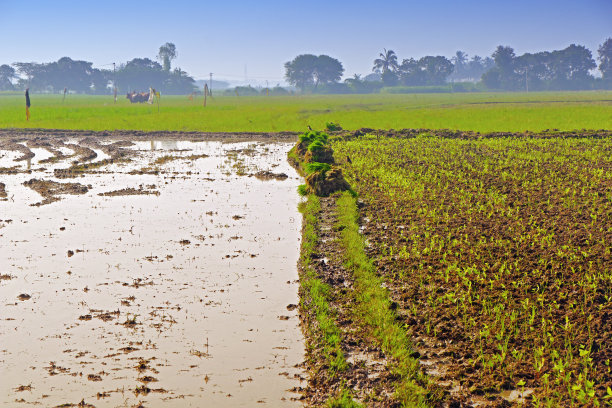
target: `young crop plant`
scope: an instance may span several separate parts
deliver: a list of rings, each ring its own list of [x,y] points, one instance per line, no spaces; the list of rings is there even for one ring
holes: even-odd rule
[[[530,392],[525,405],[544,406],[601,406],[608,401],[605,387],[612,382],[609,361],[612,345],[607,317],[612,300],[612,223],[612,155],[612,137],[583,137],[578,131],[571,137],[513,134],[461,137],[397,136],[393,138],[365,135],[348,139],[330,139],[337,157],[351,156],[353,164],[344,167],[346,177],[364,203],[361,213],[369,253],[394,299],[402,306],[407,333],[425,339],[425,344],[444,344],[443,350],[433,347],[431,351],[455,356],[444,368],[447,379],[478,384],[460,393],[469,399],[486,389],[499,402],[503,389]]]

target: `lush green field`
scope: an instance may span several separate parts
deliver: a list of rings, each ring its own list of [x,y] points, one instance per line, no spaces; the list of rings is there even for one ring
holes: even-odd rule
[[[309,124],[314,128],[323,128],[328,121],[339,122],[346,130],[364,127],[387,129],[414,128],[443,128],[480,131],[535,131],[554,128],[562,130],[612,128],[612,91],[602,92],[434,94],[388,95],[324,95],[265,97],[215,97],[203,108],[201,96],[192,101],[184,96],[162,96],[160,107],[143,104],[132,104],[122,95],[115,105],[111,96],[91,96],[69,95],[63,104],[61,95],[32,95],[31,121],[26,122],[24,97],[20,94],[0,94],[0,128],[17,127],[104,130],[122,129],[143,130],[215,131],[253,131],[257,132],[304,131]]]

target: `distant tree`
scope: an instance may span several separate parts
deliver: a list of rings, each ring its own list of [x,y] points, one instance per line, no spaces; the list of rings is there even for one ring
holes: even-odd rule
[[[397,57],[394,51],[390,50],[384,49],[383,53],[378,54],[381,57],[374,60],[374,64],[373,71],[378,72],[382,71],[382,74],[389,71],[394,72],[398,71],[398,62]]]
[[[46,82],[48,87],[50,87],[50,91],[55,92],[59,91],[66,87],[69,90],[81,93],[87,93],[92,91],[94,70],[92,62],[73,60],[68,57],[63,57],[56,62],[48,64],[46,68]]]
[[[378,72],[374,72],[365,76],[363,79],[368,82],[377,82],[382,80],[381,78],[381,74]]]
[[[597,66],[593,58],[590,50],[581,45],[572,44],[563,50],[552,52],[554,68],[556,77],[562,80],[586,80],[589,76],[589,71]]]
[[[458,50],[457,52],[456,50],[455,56],[452,57],[451,60],[455,66],[464,66],[468,61],[468,54],[462,51]]]
[[[499,46],[493,54],[495,66],[482,75],[482,79],[485,86],[494,89],[521,90],[550,90],[573,89],[592,89],[594,85],[594,79],[590,72],[596,65],[590,50],[580,45],[572,44],[563,50],[547,51],[535,53],[526,53],[517,57],[512,48]]]
[[[127,92],[135,90],[140,91],[146,91],[150,87],[167,94],[191,94],[196,88],[195,80],[184,71],[179,68],[177,68],[172,71],[165,71],[160,64],[148,58],[135,58],[120,66],[116,73],[118,86],[123,92]]]
[[[468,75],[469,70],[468,67],[468,54],[464,52],[459,50],[460,51],[456,51],[455,56],[452,57],[451,60],[454,66],[454,69],[450,77],[454,80],[461,80],[465,79]]]
[[[116,79],[118,88],[124,93],[136,90],[141,91],[148,90],[149,87],[160,88],[163,83],[167,79],[168,73],[163,70],[160,64],[148,58],[135,58],[120,66],[116,73]]]
[[[443,85],[448,77],[452,72],[454,68],[452,62],[443,56],[427,56],[420,59],[418,62],[421,71],[425,73],[425,85]]]
[[[503,75],[508,75],[512,74],[515,55],[513,48],[506,46],[502,46],[500,45],[492,55],[494,61],[496,66],[500,71]]]
[[[612,38],[607,38],[604,42],[598,49],[598,59],[600,63],[599,65],[599,69],[602,74],[604,80],[612,81]]]
[[[492,57],[495,63],[495,69],[500,75],[494,74],[496,81],[499,80],[499,85],[497,89],[501,88],[506,89],[512,89],[517,86],[518,78],[514,71],[515,63],[515,56],[514,49],[508,46],[502,46],[500,45],[492,55]],[[489,78],[490,83],[492,78]]]
[[[359,92],[364,85],[364,80],[362,79],[360,74],[354,74],[353,78],[348,78],[344,80],[345,84],[346,84],[355,92]]]
[[[315,88],[319,83],[328,84],[333,83],[337,83],[341,79],[344,69],[340,61],[336,59],[326,55],[320,55],[317,59],[315,73]]]
[[[162,86],[159,87],[163,92],[173,94],[188,94],[192,92],[196,86],[195,80],[191,77],[184,71],[177,67],[164,81]]]
[[[288,82],[304,91],[307,87],[313,87],[316,89],[319,84],[331,84],[339,81],[344,71],[342,64],[337,59],[324,55],[317,56],[310,54],[303,54],[298,56],[291,61],[285,63],[285,76]]]
[[[384,85],[387,86],[394,86],[398,85],[399,81],[399,76],[396,72],[391,70],[383,71],[381,75],[381,79]]]
[[[400,79],[403,85],[410,86],[414,86],[422,84],[424,81],[424,76],[419,66],[418,61],[413,58],[404,59],[398,70],[400,74]]]
[[[501,89],[502,80],[501,79],[501,74],[498,68],[494,67],[482,75],[482,81],[485,86],[490,89]]]
[[[416,60],[412,58],[403,60],[399,70],[401,81],[403,85],[410,86],[443,85],[449,76],[453,71],[454,67],[450,60],[442,56],[426,56]]]
[[[15,69],[8,65],[0,65],[0,90],[11,90],[15,87],[13,85],[13,81],[17,78]]]
[[[137,69],[145,70],[149,70],[158,71],[162,70],[162,66],[158,63],[148,58],[135,58],[126,63],[124,69],[132,69],[139,70]]]
[[[527,53],[515,58],[514,66],[514,71],[521,77],[518,85],[519,89],[528,90],[541,90],[546,89],[546,82],[552,79],[551,53],[547,52],[534,53],[536,54]]]
[[[483,73],[487,71],[494,66],[493,60],[489,57],[482,59],[479,55],[474,55],[471,59],[467,64],[466,72],[466,77],[470,80],[476,80],[480,79]]]
[[[316,65],[317,56],[310,54],[297,55],[292,61],[285,63],[285,76],[288,82],[303,91],[306,87],[314,85],[314,73]]]
[[[20,81],[20,85],[24,88],[28,86],[32,87],[32,91],[36,89],[38,84],[34,83],[37,75],[42,72],[43,65],[34,62],[28,63],[21,62],[17,62],[13,64],[21,75],[26,77]]]
[[[36,63],[24,63],[20,62],[13,64],[24,78],[19,81],[21,88],[29,87],[31,92],[48,92],[52,93],[61,91],[65,88],[73,92],[84,93],[105,93],[108,84],[109,72],[100,70],[93,67],[91,62],[78,60],[73,60],[68,57],[64,57],[54,62],[40,64]]]
[[[176,46],[172,43],[168,43],[168,42],[159,47],[158,58],[162,62],[164,71],[169,72],[171,68],[171,61],[177,57],[178,55],[176,50]]]

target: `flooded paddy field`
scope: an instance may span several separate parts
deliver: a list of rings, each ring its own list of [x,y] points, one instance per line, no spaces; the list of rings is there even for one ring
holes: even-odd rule
[[[188,141],[175,137],[146,140],[146,135],[130,138],[39,134],[35,137],[0,138],[0,406],[204,406],[300,406],[298,391],[303,384],[304,347],[297,314],[297,269],[301,224],[296,189],[301,180],[285,160],[290,142],[256,142]]]

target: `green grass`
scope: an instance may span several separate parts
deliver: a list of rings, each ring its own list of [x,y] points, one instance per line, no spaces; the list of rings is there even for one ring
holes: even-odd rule
[[[122,96],[115,105],[110,96],[69,95],[63,104],[61,95],[32,95],[31,122],[25,122],[24,96],[19,94],[0,94],[0,127],[103,130],[126,129],[132,130],[221,131],[231,132],[248,131],[260,132],[303,131],[310,125],[315,129],[324,129],[327,122],[339,123],[344,129],[371,128],[443,128],[478,131],[536,131],[555,128],[562,130],[612,128],[612,91],[584,92],[436,94],[375,95],[322,95],[263,97],[214,97],[204,109],[201,98],[191,101],[184,96],[162,96],[159,113],[156,105],[132,104]]]

